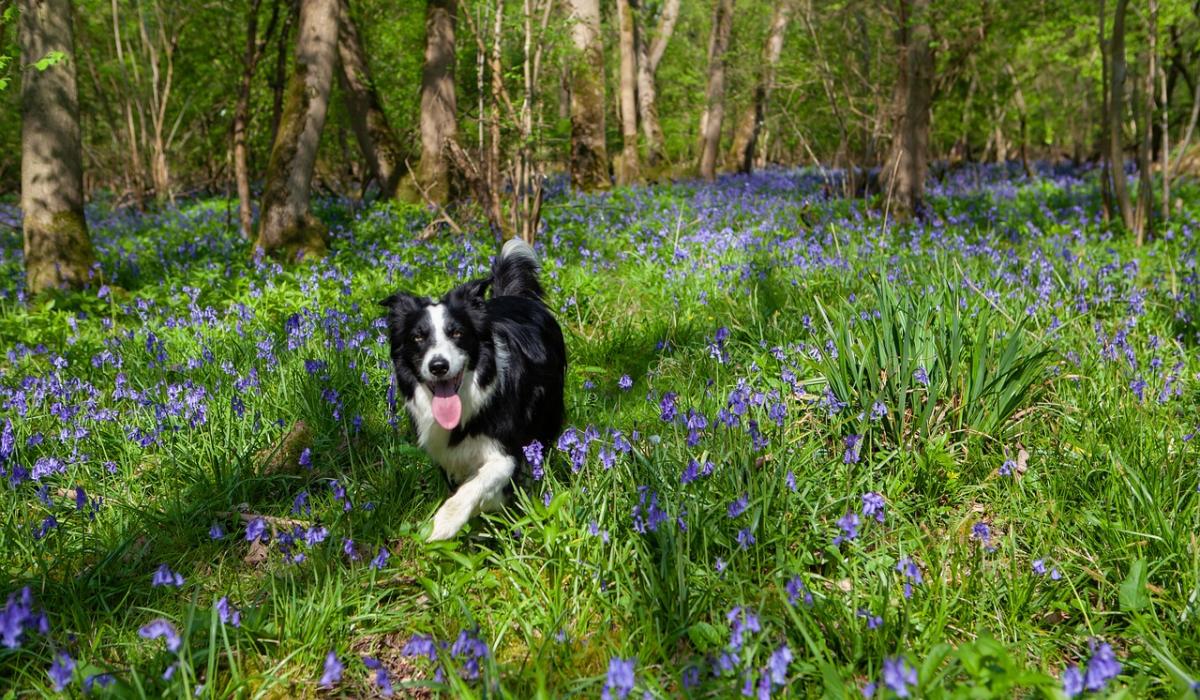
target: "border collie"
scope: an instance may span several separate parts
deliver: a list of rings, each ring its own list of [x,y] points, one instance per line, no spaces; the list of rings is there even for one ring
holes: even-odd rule
[[[542,300],[538,260],[528,244],[516,238],[505,244],[488,277],[465,282],[437,301],[400,292],[381,302],[386,307],[391,356],[396,380],[422,448],[441,466],[455,491],[436,512],[429,541],[451,539],[474,515],[503,507],[518,467],[524,463],[523,447],[537,440],[548,447],[563,428],[566,355],[561,328]]]

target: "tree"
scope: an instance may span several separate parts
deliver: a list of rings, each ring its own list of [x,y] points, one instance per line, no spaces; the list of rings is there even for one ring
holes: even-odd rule
[[[455,38],[457,11],[457,0],[428,0],[426,7],[426,42],[421,87],[420,112],[421,155],[412,182],[406,183],[404,197],[411,201],[419,201],[425,198],[439,204],[446,202],[450,193],[448,160],[446,142],[457,138],[457,108],[454,76],[455,62]]]
[[[327,247],[325,227],[309,212],[310,189],[320,138],[324,125],[336,60],[339,11],[338,0],[301,0],[294,71],[289,81],[284,108],[272,150],[265,182],[258,238],[255,247],[290,259],[323,255]]]
[[[929,135],[932,101],[933,65],[929,0],[898,0],[898,25],[896,30],[897,76],[893,92],[893,127],[891,148],[881,173],[882,184],[890,202],[896,205],[898,215],[903,217],[918,212],[922,203],[929,156]]]
[[[1124,156],[1122,140],[1126,70],[1125,41],[1125,24],[1127,0],[1117,0],[1110,49],[1110,82],[1108,93],[1107,123],[1108,127],[1107,152],[1111,182],[1111,190],[1122,222],[1128,231],[1134,228],[1133,212],[1124,169]]]
[[[586,191],[607,189],[610,185],[607,149],[606,145],[604,59],[600,22],[599,0],[566,0],[571,26],[571,37],[581,59],[573,61],[570,96],[571,108],[571,145],[570,166],[572,186]]]
[[[252,235],[252,215],[247,134],[250,117],[250,104],[252,83],[257,66],[265,51],[266,46],[278,20],[280,5],[280,0],[275,0],[267,30],[262,36],[258,36],[258,17],[262,0],[252,0],[247,16],[246,44],[243,56],[243,68],[236,102],[232,130],[235,177],[239,203],[239,219],[242,235],[248,238]]]
[[[617,0],[620,63],[619,72],[619,83],[620,109],[623,147],[618,168],[616,170],[618,184],[625,185],[637,182],[640,178],[640,172],[638,150],[637,103],[637,61],[634,17],[629,0]]]
[[[664,134],[659,120],[657,104],[656,74],[679,15],[680,0],[666,0],[663,6],[657,30],[652,41],[647,44],[644,31],[635,32],[637,59],[637,93],[638,113],[646,143],[646,163],[652,168],[656,167],[663,158]]]
[[[23,72],[21,88],[21,196],[27,288],[33,293],[64,287],[79,288],[87,283],[93,255],[83,208],[82,148],[73,42],[72,9],[69,0],[20,0],[19,40]]]
[[[384,197],[394,196],[401,175],[404,171],[402,149],[388,121],[369,70],[366,54],[356,25],[351,15],[349,0],[340,0],[337,49],[341,67],[339,79],[352,127],[369,171]],[[453,41],[451,37],[451,55],[453,52]]]
[[[756,144],[765,118],[768,99],[773,88],[775,68],[781,56],[785,32],[792,9],[790,0],[781,0],[775,4],[771,24],[762,55],[762,61],[751,101],[737,124],[728,158],[729,167],[741,173],[751,173],[755,156]]]
[[[705,105],[700,122],[700,153],[698,170],[701,177],[710,181],[715,179],[716,168],[724,111],[726,68],[726,53],[732,28],[734,0],[715,0],[713,18],[708,51],[708,73]]]
[[[1143,73],[1141,84],[1141,92],[1142,102],[1136,110],[1138,129],[1140,135],[1137,152],[1137,165],[1139,172],[1139,182],[1137,202],[1134,218],[1134,233],[1137,246],[1143,245],[1153,228],[1153,192],[1151,175],[1152,161],[1152,135],[1155,109],[1154,84],[1157,71],[1156,63],[1158,10],[1156,0],[1148,0],[1148,12],[1147,45],[1142,63]],[[1163,169],[1164,179],[1167,171]]]

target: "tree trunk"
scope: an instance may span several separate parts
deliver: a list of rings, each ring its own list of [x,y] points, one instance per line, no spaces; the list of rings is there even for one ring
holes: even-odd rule
[[[294,71],[288,85],[286,101],[272,151],[265,182],[257,247],[290,260],[303,257],[323,255],[327,247],[325,227],[309,212],[309,196],[319,143],[326,116],[333,75],[336,64],[339,9],[337,0],[301,0]]]
[[[700,140],[699,175],[711,182],[715,177],[720,138],[724,114],[725,80],[725,56],[732,28],[734,0],[715,0],[713,19],[708,52],[708,76],[705,106],[700,122]]]
[[[420,111],[421,156],[415,171],[406,176],[401,186],[400,197],[411,202],[431,201],[437,204],[444,204],[450,197],[450,182],[446,142],[457,138],[457,111],[454,75],[457,10],[457,0],[426,0],[426,43],[422,76]]]
[[[571,92],[571,150],[570,165],[572,185],[581,190],[604,190],[610,186],[606,143],[604,59],[600,22],[599,0],[566,0],[574,46],[582,56],[574,62]]]
[[[1145,58],[1141,63],[1144,71],[1140,87],[1141,104],[1137,110],[1138,116],[1137,120],[1139,140],[1137,154],[1137,164],[1139,172],[1139,183],[1135,218],[1135,244],[1141,246],[1151,234],[1153,227],[1153,209],[1154,205],[1152,181],[1151,135],[1155,109],[1154,90],[1154,80],[1157,68],[1156,63],[1157,39],[1157,0],[1148,0],[1149,23],[1147,34],[1147,46]]]
[[[898,72],[894,95],[896,115],[894,120],[891,151],[881,174],[889,200],[895,203],[899,217],[906,217],[920,211],[928,165],[929,132],[932,95],[933,59],[929,18],[929,0],[899,0],[899,26],[897,32],[898,60]]]
[[[273,76],[270,82],[273,94],[272,111],[272,117],[270,131],[273,140],[278,133],[283,111],[284,97],[287,84],[287,68],[292,32],[299,10],[298,4],[300,0],[284,0],[289,5],[282,30],[279,36]]]
[[[741,173],[750,173],[753,168],[757,140],[765,119],[767,103],[774,85],[774,73],[782,52],[783,43],[791,9],[791,1],[780,1],[775,5],[772,21],[763,52],[760,72],[751,102],[747,107],[737,125],[728,159],[729,167]]]
[[[1021,159],[1022,167],[1026,177],[1032,179],[1034,175],[1028,153],[1028,119],[1027,104],[1017,76],[1015,71],[1010,63],[1005,63],[1005,72],[1013,82],[1014,96],[1014,102],[1018,112],[1019,128],[1019,155]]]
[[[626,185],[636,183],[640,178],[638,146],[637,107],[637,78],[638,74],[634,18],[628,0],[617,0],[619,44],[619,90],[623,148],[621,153],[619,166],[616,170],[618,185]]]
[[[1106,16],[1106,0],[1099,0],[1098,13],[1098,37],[1101,60],[1101,133],[1099,147],[1101,165],[1100,186],[1103,219],[1106,223],[1112,220],[1114,206],[1112,189],[1111,164],[1108,147],[1110,136],[1111,103],[1109,94],[1110,82],[1109,48],[1105,33]]]
[[[239,217],[241,234],[248,239],[252,236],[253,219],[248,158],[247,132],[250,116],[250,100],[252,83],[256,68],[265,47],[265,38],[270,36],[278,16],[280,1],[275,0],[272,11],[271,21],[263,40],[258,37],[258,15],[262,0],[252,0],[247,19],[247,31],[242,73],[235,108],[232,130],[235,177],[239,204]]]
[[[644,32],[636,32],[637,58],[638,67],[637,90],[638,115],[641,121],[642,129],[646,142],[646,163],[652,168],[657,167],[664,155],[664,136],[658,116],[656,88],[656,72],[677,20],[680,6],[680,0],[666,0],[663,7],[657,31],[652,42],[647,44]]]
[[[1113,196],[1123,224],[1127,230],[1134,230],[1133,212],[1124,169],[1124,155],[1122,141],[1122,129],[1124,114],[1124,87],[1126,75],[1125,44],[1125,23],[1127,0],[1117,0],[1111,42],[1111,85],[1109,90],[1108,151]]]
[[[87,284],[93,255],[83,210],[82,152],[72,28],[72,10],[69,0],[19,0],[19,40],[22,66],[21,103],[22,126],[21,137],[21,197],[27,289],[34,294],[61,287],[78,288]],[[32,66],[53,52],[60,52],[65,58],[42,71]]]
[[[338,53],[341,67],[339,78],[352,128],[367,166],[385,198],[394,196],[399,179],[404,170],[402,150],[384,112],[368,67],[367,57],[356,26],[351,16],[349,0],[339,0]],[[448,0],[452,6],[454,0]]]

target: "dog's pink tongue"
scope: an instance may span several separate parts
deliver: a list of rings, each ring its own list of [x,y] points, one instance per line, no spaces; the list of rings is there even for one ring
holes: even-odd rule
[[[452,430],[457,426],[460,420],[462,407],[460,398],[450,382],[436,384],[433,389],[432,410],[435,419],[445,430]]]

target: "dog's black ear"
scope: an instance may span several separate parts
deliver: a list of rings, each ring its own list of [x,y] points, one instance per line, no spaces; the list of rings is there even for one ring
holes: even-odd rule
[[[480,307],[485,303],[487,291],[493,282],[490,276],[469,281],[454,289],[447,295],[447,299],[459,302],[472,307]]]
[[[379,302],[380,305],[394,312],[402,315],[421,307],[421,299],[413,295],[403,292],[397,292]]]

